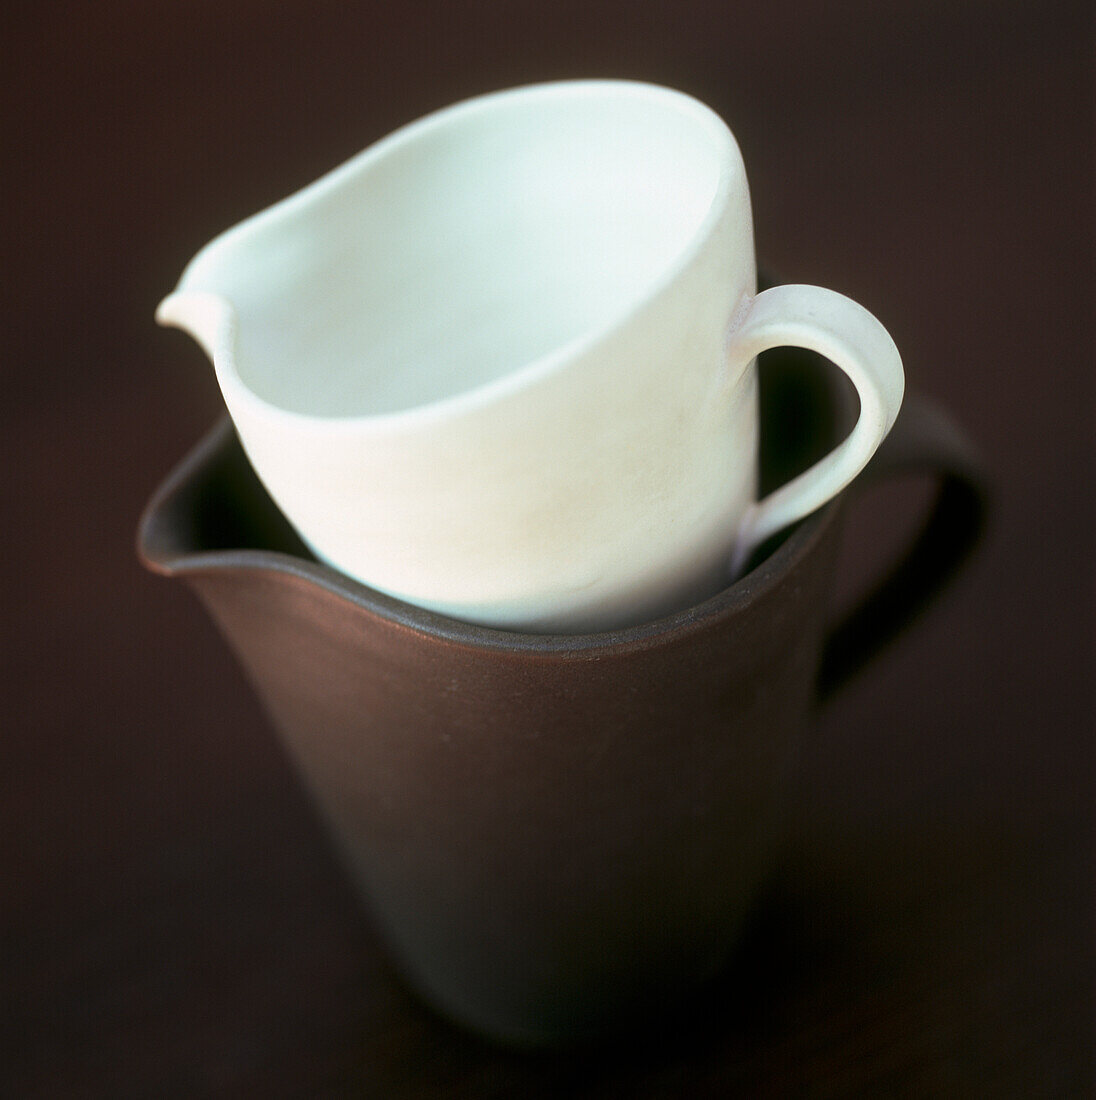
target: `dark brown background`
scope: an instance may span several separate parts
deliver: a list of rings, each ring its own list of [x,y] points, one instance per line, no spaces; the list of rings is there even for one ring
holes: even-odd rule
[[[280,1096],[1090,1096],[1093,674],[1092,28],[1088,4],[1049,0],[767,0],[763,3],[434,2],[397,4],[126,1],[29,7],[5,30],[2,459],[4,563],[0,809],[0,1095],[17,1097]],[[759,256],[784,279],[829,285],[862,300],[888,324],[905,356],[910,385],[947,405],[984,452],[998,487],[993,529],[978,559],[946,599],[826,712],[811,735],[788,856],[737,970],[686,1020],[633,1043],[571,1057],[531,1058],[493,1051],[442,1024],[407,998],[385,964],[240,673],[196,602],[181,587],[141,572],[131,544],[147,494],[221,409],[211,370],[185,336],[155,329],[151,313],[193,252],[216,232],[302,185],[397,125],[462,96],[535,80],[588,75],[639,77],[678,86],[713,104],[737,131],[752,179]],[[844,569],[851,587],[920,496],[913,491],[867,496],[858,507]]]

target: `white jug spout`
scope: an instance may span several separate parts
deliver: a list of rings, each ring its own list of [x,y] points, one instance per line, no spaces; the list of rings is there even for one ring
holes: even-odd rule
[[[207,291],[180,289],[167,296],[158,306],[155,315],[157,322],[164,326],[178,328],[190,334],[202,347],[213,363],[222,365],[230,354],[236,320],[235,311],[231,303],[220,295]]]

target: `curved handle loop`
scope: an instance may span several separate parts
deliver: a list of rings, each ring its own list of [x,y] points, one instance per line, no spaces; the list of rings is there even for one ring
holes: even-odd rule
[[[893,430],[854,487],[857,491],[895,477],[931,477],[938,486],[921,530],[901,556],[838,622],[832,626],[826,639],[817,684],[817,702],[825,702],[869,662],[940,594],[977,547],[985,530],[989,508],[988,481],[981,457],[949,417],[931,401],[916,393],[911,396]]]
[[[749,361],[762,351],[781,346],[801,347],[821,354],[844,371],[858,391],[861,413],[851,433],[840,445],[800,475],[751,506],[740,525],[732,560],[732,574],[737,576],[753,551],[773,534],[812,513],[842,491],[864,469],[896,420],[904,390],[904,376],[898,349],[881,323],[859,304],[836,292],[811,285],[783,285],[764,290],[752,299],[741,322],[730,335],[728,354]]]

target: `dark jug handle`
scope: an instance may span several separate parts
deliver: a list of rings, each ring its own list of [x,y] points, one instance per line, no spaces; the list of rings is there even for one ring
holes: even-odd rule
[[[891,432],[856,483],[853,491],[897,477],[930,475],[938,485],[924,525],[897,563],[832,627],[824,645],[817,686],[818,703],[826,702],[929,605],[954,577],[978,543],[985,527],[988,505],[986,483],[981,463],[968,441],[940,408],[920,395],[907,393],[905,404]]]

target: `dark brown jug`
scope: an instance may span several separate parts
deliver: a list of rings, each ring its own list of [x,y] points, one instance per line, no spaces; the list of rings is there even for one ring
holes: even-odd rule
[[[837,629],[827,622],[845,494],[762,551],[748,575],[706,602],[661,620],[618,632],[573,636],[516,634],[463,624],[381,595],[311,559],[255,478],[226,419],[199,445],[157,492],[142,521],[138,549],[150,569],[186,580],[200,596],[240,659],[294,759],[380,932],[412,985],[444,1014],[499,1039],[532,1043],[565,1041],[618,1028],[687,995],[723,967],[774,857],[796,748],[814,703],[859,667],[958,566],[976,540],[983,509],[976,468],[962,439],[937,411],[911,395],[894,430],[857,486],[880,476],[923,471],[939,480],[940,489],[923,535],[886,583]],[[785,348],[762,357],[762,492],[781,483],[834,445],[847,419],[846,393],[813,355]]]

